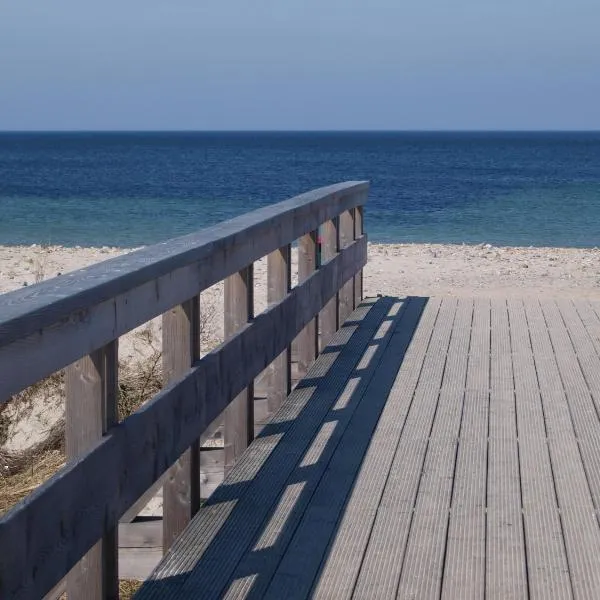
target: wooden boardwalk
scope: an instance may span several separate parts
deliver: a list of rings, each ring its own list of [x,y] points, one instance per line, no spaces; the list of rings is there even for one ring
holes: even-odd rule
[[[489,598],[600,598],[600,317],[600,305],[584,301],[444,299],[410,297],[366,300],[352,315],[276,415],[238,461],[233,470],[186,529],[139,593],[140,598]]]

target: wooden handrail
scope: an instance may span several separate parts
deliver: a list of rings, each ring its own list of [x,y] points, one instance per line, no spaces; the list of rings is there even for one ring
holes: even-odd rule
[[[318,189],[285,201],[262,208],[210,228],[135,251],[47,281],[0,296],[0,373],[11,373],[0,378],[0,402],[5,402],[13,394],[49,375],[192,297],[280,247],[293,241],[343,212],[365,203],[368,191],[368,182],[348,182]]]
[[[114,535],[120,518],[144,492],[196,443],[205,429],[246,389],[263,370],[275,361],[272,398],[280,399],[289,386],[289,345],[342,289],[346,290],[345,306],[356,304],[361,298],[348,296],[367,261],[367,238],[356,227],[355,215],[361,211],[368,191],[367,182],[352,182],[323,188],[265,208],[204,231],[156,245],[0,298],[0,392],[4,397],[81,358],[109,347],[120,335],[175,307],[172,331],[180,331],[184,348],[174,364],[169,384],[139,410],[95,440],[89,438],[82,454],[0,519],[0,597],[41,597],[62,579],[101,538],[112,540],[106,546],[115,555]],[[226,342],[199,360],[192,346],[184,309],[203,290],[222,279],[248,269],[255,260],[288,247],[294,240],[311,233],[340,215],[354,223],[337,254],[330,251],[325,262],[313,271],[305,269],[302,282],[289,291],[288,265],[272,263],[279,271],[277,289],[272,293],[269,307],[246,324],[237,322]],[[117,571],[108,564],[111,580],[94,584],[100,598],[112,596]],[[187,486],[194,475],[194,460],[187,460]]]

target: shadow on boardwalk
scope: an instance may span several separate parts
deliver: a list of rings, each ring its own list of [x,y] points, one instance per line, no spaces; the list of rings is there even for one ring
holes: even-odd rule
[[[265,427],[224,483],[218,488],[139,593],[138,597],[148,598],[291,597],[303,598],[309,596],[335,537],[371,439],[428,299],[384,297],[362,305],[345,324],[269,425]]]

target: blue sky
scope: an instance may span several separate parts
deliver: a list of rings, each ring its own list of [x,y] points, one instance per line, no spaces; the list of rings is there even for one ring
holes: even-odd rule
[[[0,130],[153,129],[600,129],[600,0],[183,0],[105,0],[93,3],[79,0],[0,0]]]

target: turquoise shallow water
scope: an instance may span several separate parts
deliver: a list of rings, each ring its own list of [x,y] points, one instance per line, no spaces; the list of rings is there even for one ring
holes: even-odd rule
[[[371,240],[383,242],[440,242],[589,247],[600,246],[600,133],[322,133],[150,133],[0,134],[0,244],[53,243],[67,245],[100,245],[137,246],[184,234],[315,187],[349,179],[369,179],[372,186],[365,220]]]

